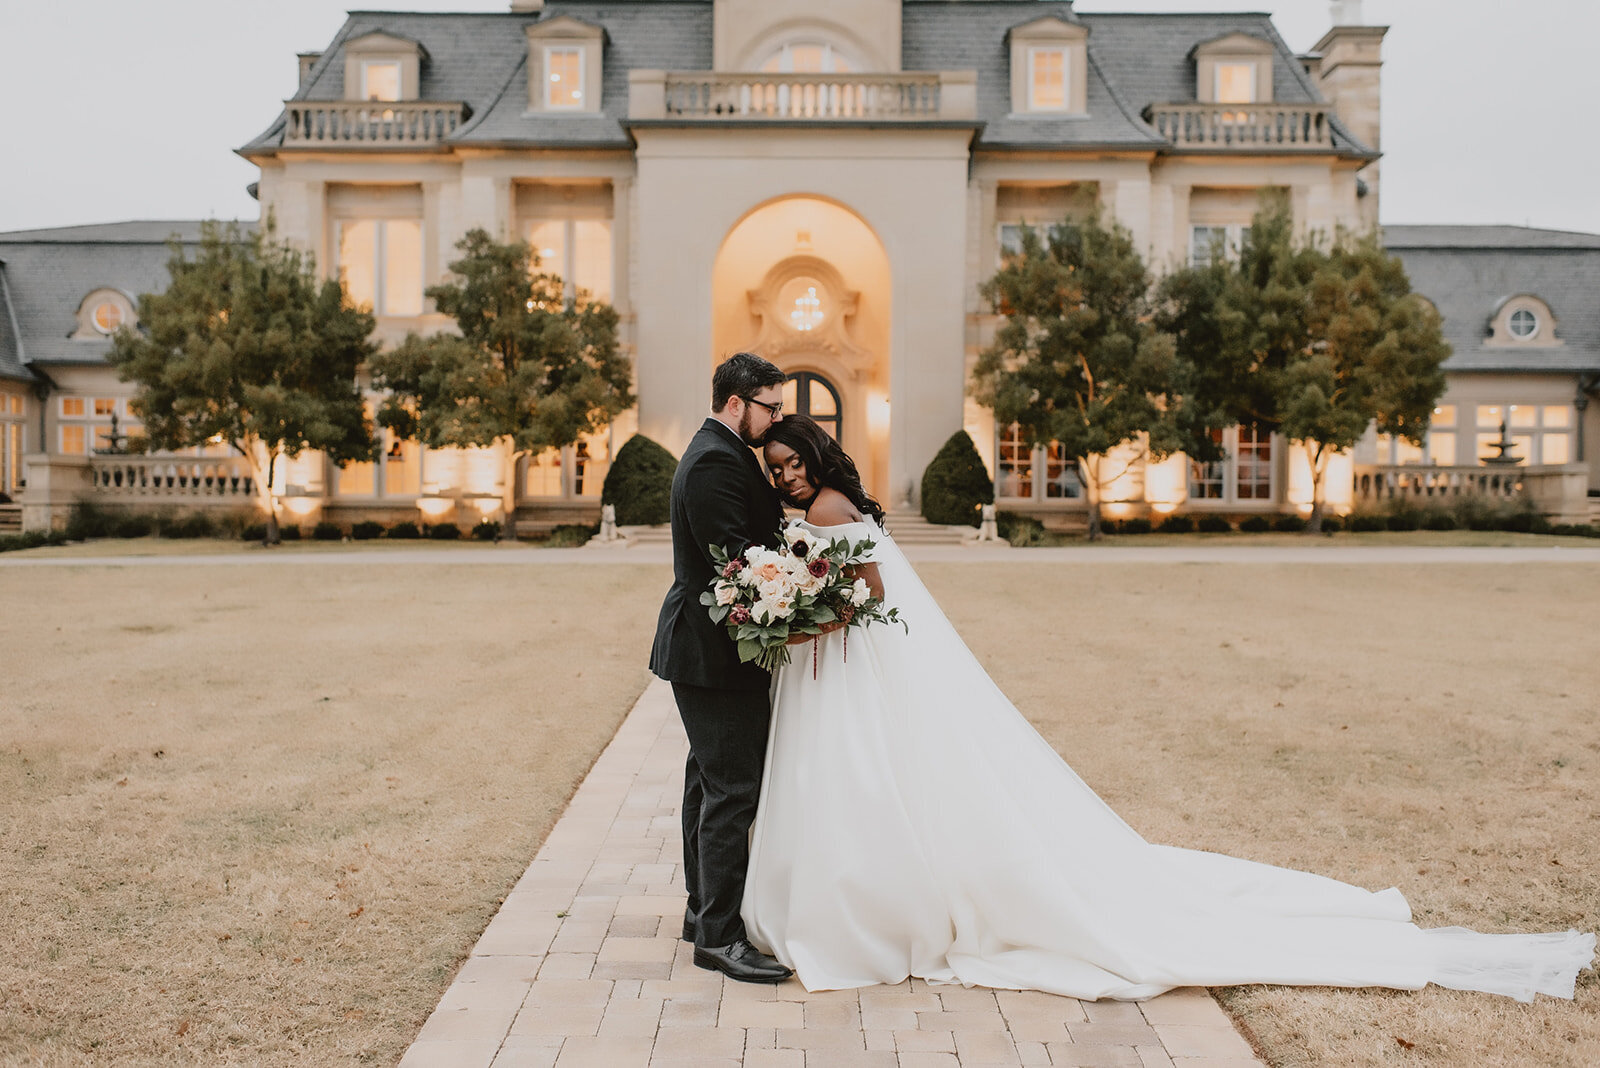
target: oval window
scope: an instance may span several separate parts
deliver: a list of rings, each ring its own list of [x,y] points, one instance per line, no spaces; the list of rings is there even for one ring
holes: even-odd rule
[[[1518,339],[1523,340],[1531,339],[1537,334],[1539,325],[1538,318],[1531,310],[1525,308],[1514,311],[1509,319],[1509,329],[1511,334]]]
[[[112,301],[103,301],[95,307],[92,318],[93,324],[98,331],[104,334],[109,334],[115,331],[121,324],[123,320],[123,312],[120,306]]]

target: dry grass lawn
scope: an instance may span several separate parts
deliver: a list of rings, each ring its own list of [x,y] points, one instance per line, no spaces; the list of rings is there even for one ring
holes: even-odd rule
[[[394,1063],[643,684],[645,649],[667,575],[664,566],[360,566],[0,569],[0,635],[10,668],[0,692],[0,899],[6,934],[0,965],[0,1064]],[[1465,924],[1487,930],[1600,928],[1600,751],[1594,649],[1600,626],[1600,566],[1029,565],[1021,553],[1016,564],[928,565],[924,577],[999,682],[1093,786],[1151,840],[1228,852],[1407,893],[1423,925]],[[1524,1005],[1484,995],[1247,988],[1223,994],[1273,1064],[1600,1064],[1600,985],[1588,971],[1575,1001]]]

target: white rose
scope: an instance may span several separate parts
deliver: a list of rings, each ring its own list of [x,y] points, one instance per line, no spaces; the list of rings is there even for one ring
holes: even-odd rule
[[[733,604],[737,597],[737,589],[732,583],[724,581],[716,584],[715,595],[716,605],[725,606]]]
[[[858,607],[864,604],[871,596],[870,588],[864,579],[857,578],[851,587],[850,601],[851,605]]]

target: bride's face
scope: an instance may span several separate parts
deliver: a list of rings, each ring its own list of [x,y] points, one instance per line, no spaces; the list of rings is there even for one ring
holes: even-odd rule
[[[804,506],[815,496],[817,489],[809,480],[805,464],[794,450],[779,442],[769,442],[764,448],[764,456],[775,485],[793,504]]]

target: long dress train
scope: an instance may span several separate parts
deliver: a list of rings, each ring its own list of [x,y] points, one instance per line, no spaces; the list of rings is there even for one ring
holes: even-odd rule
[[[1501,994],[1529,1002],[1537,992],[1572,998],[1576,974],[1594,958],[1594,933],[1482,934],[1458,927],[1419,929],[1398,889],[1373,892],[1315,875],[1221,855],[1148,843],[1095,795],[1012,705],[969,652],[892,540],[871,522],[810,529],[826,537],[872,538],[888,601],[900,607],[912,630],[880,625],[802,645],[773,681],[773,724],[742,912],[752,939],[792,968],[810,991],[897,983],[908,977],[997,988],[1041,990],[1086,999],[1144,999],[1174,987],[1267,983],[1416,989],[1428,984]]]

